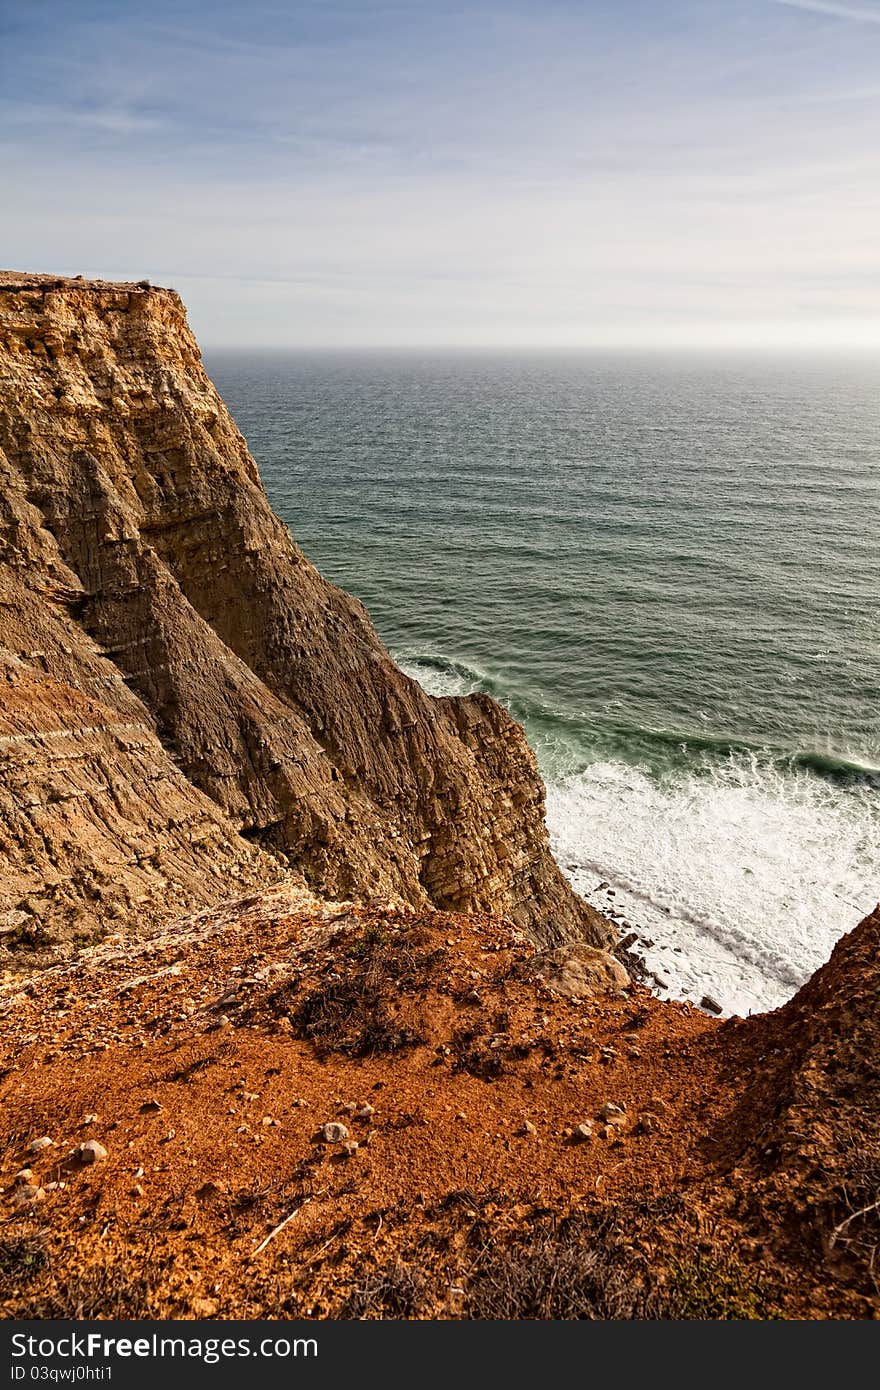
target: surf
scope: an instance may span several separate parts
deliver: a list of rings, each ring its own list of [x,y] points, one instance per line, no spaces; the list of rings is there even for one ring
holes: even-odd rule
[[[499,678],[466,662],[431,653],[402,656],[401,667],[430,693],[447,697],[486,689],[522,718],[547,782],[547,822],[556,859],[578,892],[616,921],[653,977],[658,992],[698,1002],[707,993],[727,1012],[749,1013],[779,1006],[827,959],[834,942],[872,908],[880,874],[880,812],[874,792],[880,783],[880,769],[854,758],[815,750],[793,750],[705,732],[649,728],[631,722],[573,717],[545,702],[506,695]]]

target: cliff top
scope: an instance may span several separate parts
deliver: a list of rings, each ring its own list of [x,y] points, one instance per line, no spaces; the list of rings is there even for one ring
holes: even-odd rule
[[[167,287],[155,286],[147,279],[131,282],[110,281],[79,276],[62,276],[43,273],[9,270],[0,270],[0,285],[3,289],[58,288],[123,290],[128,291],[153,289],[162,290]]]

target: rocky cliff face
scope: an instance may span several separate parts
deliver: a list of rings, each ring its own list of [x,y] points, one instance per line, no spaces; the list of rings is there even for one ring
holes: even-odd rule
[[[434,700],[395,667],[360,604],[322,579],[271,511],[248,448],[204,371],[180,298],[171,290],[5,273],[0,280],[0,761],[2,775],[0,911],[8,924],[68,935],[136,909],[144,924],[180,913],[182,903],[215,901],[243,883],[269,882],[292,869],[316,892],[338,897],[397,896],[414,905],[505,914],[544,945],[578,939],[608,945],[609,925],[572,893],[551,858],[544,821],[544,790],[520,727],[487,696]]]

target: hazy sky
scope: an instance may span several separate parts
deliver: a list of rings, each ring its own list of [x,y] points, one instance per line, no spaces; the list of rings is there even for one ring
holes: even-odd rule
[[[730,343],[880,345],[880,0],[458,0],[348,0],[302,3],[258,0],[0,0],[1,262],[11,268],[154,280],[180,289],[204,345],[470,344],[549,345]]]

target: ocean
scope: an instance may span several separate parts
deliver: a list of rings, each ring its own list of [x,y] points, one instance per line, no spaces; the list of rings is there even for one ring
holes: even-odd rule
[[[254,353],[212,352],[205,363],[250,445],[272,504],[322,573],[366,602],[380,635],[402,667],[436,695],[485,689],[524,724],[547,784],[547,818],[556,857],[577,890],[630,931],[663,996],[716,999],[725,1012],[756,1012],[784,1003],[880,897],[880,628],[877,599],[880,362],[858,359],[557,355]]]

